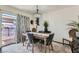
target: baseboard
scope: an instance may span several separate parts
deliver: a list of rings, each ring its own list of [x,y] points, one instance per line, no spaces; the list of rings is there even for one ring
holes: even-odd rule
[[[16,42],[13,43],[11,43],[6,45],[0,46],[2,47],[0,48],[5,47],[9,45],[16,44]]]
[[[64,43],[56,41],[55,41],[52,41],[56,43],[62,44]],[[65,43],[64,44],[65,45],[70,45]]]

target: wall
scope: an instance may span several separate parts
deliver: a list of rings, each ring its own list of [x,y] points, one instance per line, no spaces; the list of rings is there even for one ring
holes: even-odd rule
[[[52,11],[51,11],[47,13],[43,14],[39,22],[40,22],[40,26],[38,28],[38,32],[40,30],[44,30],[44,28],[43,24],[45,20],[48,21],[49,25],[48,30],[53,32],[54,34],[55,32],[54,40],[60,41],[61,43],[63,37],[64,38],[68,38],[68,36],[69,26],[67,24],[71,22],[71,20],[79,21],[78,17],[79,15],[79,6],[74,6],[76,7],[72,6],[74,7],[65,8],[60,10]]]

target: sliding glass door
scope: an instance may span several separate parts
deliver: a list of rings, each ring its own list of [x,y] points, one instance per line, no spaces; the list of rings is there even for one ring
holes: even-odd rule
[[[12,14],[8,12],[4,12],[3,14],[2,12],[2,45],[6,45],[9,44],[17,42],[16,41],[16,15]]]

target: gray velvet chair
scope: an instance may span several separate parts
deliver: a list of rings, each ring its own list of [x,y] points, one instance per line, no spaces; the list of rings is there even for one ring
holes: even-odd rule
[[[34,38],[33,34],[29,33],[27,33],[29,40],[29,41],[28,45],[30,44],[32,44],[32,52],[34,52],[34,44],[35,44],[39,43],[39,39]],[[27,45],[27,49],[28,47]]]
[[[48,46],[49,48],[49,53],[50,51],[50,46],[51,46],[53,51],[53,47],[52,42],[54,37],[54,33],[52,34],[50,34],[46,41],[46,46]],[[40,44],[44,45],[44,40],[42,40],[41,39]]]

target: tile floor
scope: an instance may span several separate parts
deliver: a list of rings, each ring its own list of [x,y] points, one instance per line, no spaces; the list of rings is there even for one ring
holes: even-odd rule
[[[27,50],[27,43],[24,47],[22,43],[18,43],[20,44],[13,44],[2,48],[2,53],[32,53],[32,45],[29,46]],[[53,41],[53,45],[54,49],[52,52],[52,49],[50,53],[71,53],[71,51],[70,47],[66,46],[61,45],[63,44],[55,43]],[[41,52],[37,45],[35,45],[34,48],[34,53],[44,53],[44,47]],[[49,52],[47,48],[47,53],[49,53]]]

